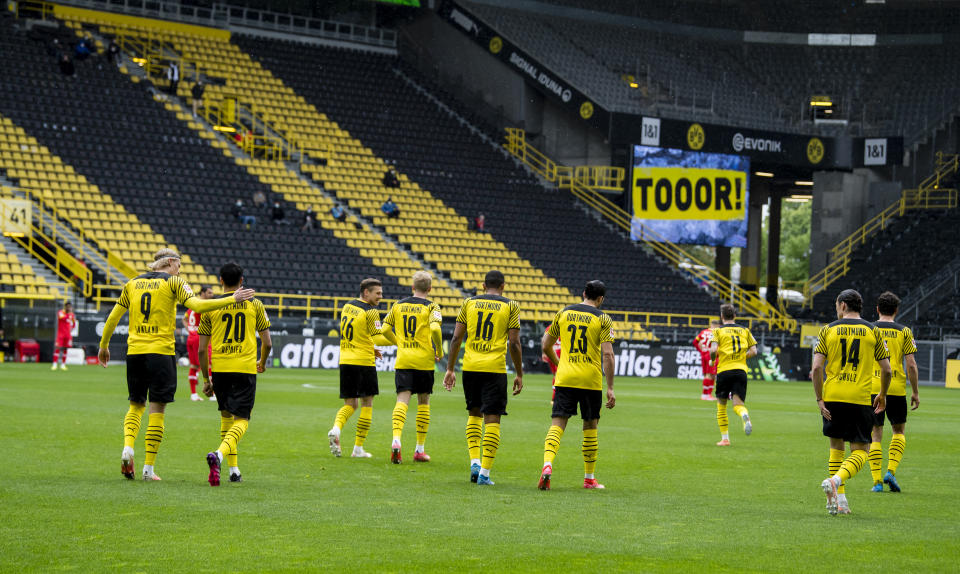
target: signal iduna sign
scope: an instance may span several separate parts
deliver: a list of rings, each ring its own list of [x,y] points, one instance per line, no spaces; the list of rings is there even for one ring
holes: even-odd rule
[[[746,202],[747,174],[741,171],[695,168],[659,167],[635,167],[633,173],[633,202],[635,218],[661,220],[738,220],[744,218]]]

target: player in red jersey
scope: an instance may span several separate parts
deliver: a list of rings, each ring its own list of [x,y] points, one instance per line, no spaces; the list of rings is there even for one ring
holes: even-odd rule
[[[57,325],[56,342],[51,370],[57,370],[58,350],[60,359],[60,370],[67,370],[65,363],[68,348],[72,347],[72,331],[76,323],[76,318],[72,310],[72,304],[65,301],[63,309],[58,311],[57,320]]]
[[[203,399],[197,394],[196,389],[198,383],[199,357],[199,338],[198,329],[200,322],[201,314],[189,309],[187,309],[183,317],[183,328],[188,332],[187,343],[187,347],[189,363],[189,373],[188,378],[190,386],[192,401],[202,401]],[[209,299],[213,297],[213,290],[209,287],[205,286],[201,286],[198,293],[199,298],[204,299]],[[209,400],[216,400],[214,396]],[[207,356],[212,356],[209,352]]]
[[[713,329],[719,327],[721,323],[719,320],[714,319],[710,321],[710,327],[701,331],[697,335],[693,341],[693,346],[701,353],[701,362],[703,378],[703,385],[702,389],[701,400],[717,400],[713,395],[713,391],[717,372],[715,363],[711,360],[710,353],[710,347],[713,340]]]
[[[551,404],[552,406],[555,399],[556,391],[555,383],[556,381],[556,374],[558,366],[550,362],[546,354],[543,354],[541,359],[548,364],[550,370],[553,375]],[[562,346],[560,339],[557,339],[553,346],[555,352],[558,358],[560,357]]]

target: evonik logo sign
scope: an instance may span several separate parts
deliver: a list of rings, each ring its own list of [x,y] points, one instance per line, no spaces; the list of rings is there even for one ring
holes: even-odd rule
[[[742,133],[738,132],[733,136],[732,145],[735,151],[739,152],[745,150],[778,153],[782,153],[782,142],[778,140],[759,138],[745,137]]]

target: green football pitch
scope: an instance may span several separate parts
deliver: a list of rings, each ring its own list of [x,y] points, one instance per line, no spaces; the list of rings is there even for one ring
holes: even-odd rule
[[[239,446],[244,483],[209,487],[204,454],[219,445],[219,419],[213,402],[191,403],[183,369],[177,402],[168,407],[165,436],[156,466],[162,482],[127,481],[119,473],[122,419],[126,410],[125,367],[73,367],[67,372],[50,372],[46,365],[0,365],[0,571],[337,571],[710,572],[956,572],[960,561],[960,473],[955,439],[960,433],[960,393],[937,388],[922,388],[920,409],[910,416],[905,457],[898,475],[903,493],[872,493],[868,467],[846,486],[853,515],[829,517],[819,485],[826,473],[827,444],[809,383],[751,383],[747,403],[756,427],[748,438],[731,410],[731,448],[718,448],[714,403],[699,401],[699,381],[618,379],[616,408],[602,414],[597,478],[608,487],[603,491],[583,491],[579,425],[575,420],[564,436],[554,470],[553,491],[541,492],[536,487],[549,420],[549,377],[528,375],[523,393],[511,399],[489,488],[470,484],[464,435],[465,413],[459,387],[449,394],[438,384],[427,447],[431,463],[413,464],[414,408],[408,414],[402,466],[389,463],[393,376],[384,372],[367,447],[373,459],[333,458],[325,437],[338,407],[336,371],[271,370],[261,377],[251,427]],[[143,428],[136,444],[138,473],[143,462]],[[345,446],[352,442],[356,414],[344,430]]]

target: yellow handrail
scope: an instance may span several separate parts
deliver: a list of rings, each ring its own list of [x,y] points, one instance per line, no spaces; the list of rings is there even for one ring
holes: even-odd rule
[[[22,17],[21,11],[27,11],[34,12],[39,9],[41,19],[46,20],[48,16],[54,16],[54,3],[34,0],[20,0],[12,3],[15,11],[15,17],[19,18]]]
[[[900,198],[841,241],[829,251],[829,261],[822,269],[810,277],[803,285],[804,305],[812,308],[814,296],[848,273],[852,253],[857,246],[865,243],[867,239],[886,228],[890,221],[912,210],[921,209],[952,209],[958,206],[958,193],[956,189],[948,188],[941,188],[941,183],[949,176],[958,173],[958,156],[945,154],[938,152],[936,156],[936,170],[920,183],[917,189],[904,190]]]
[[[773,306],[753,292],[749,292],[741,288],[726,277],[698,261],[652,230],[633,220],[631,215],[592,188],[586,186],[571,168],[559,165],[526,142],[524,130],[515,128],[506,128],[507,134],[505,148],[549,181],[557,182],[559,187],[570,190],[575,196],[623,229],[629,231],[647,246],[657,253],[713,289],[720,298],[731,303],[774,327],[793,332],[797,327],[796,320]]]
[[[96,253],[105,258],[109,264],[103,271],[107,281],[122,285],[127,279],[136,275],[136,270],[118,255],[109,249],[101,245],[99,241],[80,224],[72,219],[62,210],[34,190],[27,188],[17,188],[31,201],[34,207],[34,212],[37,216],[35,224],[45,236],[49,237],[54,243],[59,242],[70,244],[85,261],[91,261],[91,254]],[[44,219],[43,213],[53,221],[61,221],[73,229],[80,241],[75,241],[69,236],[57,232],[56,225],[49,225]],[[113,271],[114,267],[124,275],[118,276]]]
[[[22,246],[32,255],[52,270],[62,279],[75,288],[82,287],[84,297],[91,297],[93,278],[92,271],[46,235],[36,226],[31,223],[31,234],[23,237],[13,236],[14,240]]]

